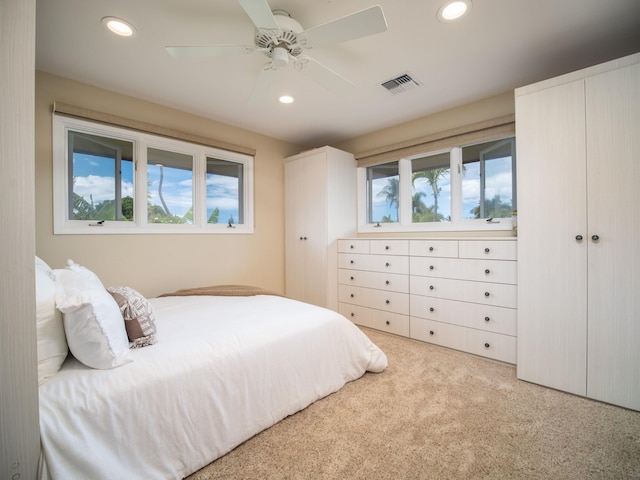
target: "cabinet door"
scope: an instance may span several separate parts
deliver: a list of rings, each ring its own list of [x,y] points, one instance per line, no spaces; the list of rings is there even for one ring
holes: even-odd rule
[[[326,163],[325,155],[314,156],[285,163],[286,188],[285,198],[286,237],[285,241],[286,255],[286,294],[293,298],[326,307],[326,266],[327,262],[326,215],[326,203],[325,184]]]
[[[536,91],[516,98],[516,132],[518,160],[518,319],[517,378],[582,395],[586,395],[587,287],[586,177],[584,80]],[[577,240],[579,234],[584,240]]]
[[[638,238],[640,231],[639,195],[640,189],[640,88],[640,65],[635,65],[589,78],[586,82],[587,114],[587,127],[589,252],[588,368],[587,396],[633,409],[640,409],[640,250]],[[599,241],[592,241],[592,235],[598,235]]]

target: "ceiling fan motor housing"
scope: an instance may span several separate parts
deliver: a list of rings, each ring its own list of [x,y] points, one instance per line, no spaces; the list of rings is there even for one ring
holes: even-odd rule
[[[284,48],[290,55],[296,57],[301,54],[303,48],[298,39],[298,34],[303,33],[303,28],[299,23],[284,12],[278,10],[273,12],[276,20],[280,28],[280,32],[273,30],[260,28],[256,29],[255,44],[259,49],[262,49],[264,54],[275,62],[285,65],[289,58],[283,59]]]

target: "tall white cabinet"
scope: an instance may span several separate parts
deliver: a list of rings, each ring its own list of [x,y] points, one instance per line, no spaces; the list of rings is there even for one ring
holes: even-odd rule
[[[289,297],[335,310],[338,308],[338,293],[335,275],[337,268],[337,238],[356,234],[357,221],[356,206],[356,163],[352,154],[328,146],[301,153],[285,159],[285,261],[286,293]]]
[[[516,90],[516,132],[518,159],[518,333],[517,370],[518,378],[640,411],[640,134],[640,53]]]

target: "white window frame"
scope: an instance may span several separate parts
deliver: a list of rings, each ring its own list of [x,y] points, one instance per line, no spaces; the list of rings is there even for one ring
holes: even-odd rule
[[[462,149],[469,145],[462,145],[451,148],[417,154],[399,159],[399,189],[400,193],[398,222],[380,223],[367,223],[367,166],[357,167],[358,223],[358,233],[377,233],[382,234],[391,233],[426,232],[507,231],[513,229],[513,218],[499,218],[488,221],[488,219],[462,219],[462,176],[463,162]],[[450,152],[451,198],[451,221],[445,222],[432,222],[412,223],[411,192],[411,178],[412,174],[411,163],[414,158],[440,154]],[[514,137],[509,135],[480,142],[498,141]],[[515,168],[512,173],[515,177],[516,173]],[[389,164],[396,160],[389,160]]]
[[[53,204],[54,234],[250,234],[254,232],[254,157],[252,156],[142,132],[61,115],[54,114],[52,121],[53,173]],[[69,219],[69,189],[68,134],[69,130],[134,142],[134,221],[106,221],[99,225],[94,221]],[[194,215],[193,224],[156,224],[147,222],[147,147],[149,147],[187,154],[194,156],[193,175],[193,205]],[[231,225],[227,223],[211,224],[206,222],[206,157],[213,157],[243,165],[243,197],[239,203],[244,206],[244,223]]]

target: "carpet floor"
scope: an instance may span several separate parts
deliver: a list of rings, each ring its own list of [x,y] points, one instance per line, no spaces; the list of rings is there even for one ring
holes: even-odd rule
[[[277,479],[290,480],[355,479],[384,480],[461,479],[640,479],[640,413],[587,399],[517,380],[514,367],[413,340],[363,328],[364,332],[388,355],[389,366],[383,373],[368,373],[336,392],[248,440],[229,453],[190,476],[187,480],[240,479]]]

